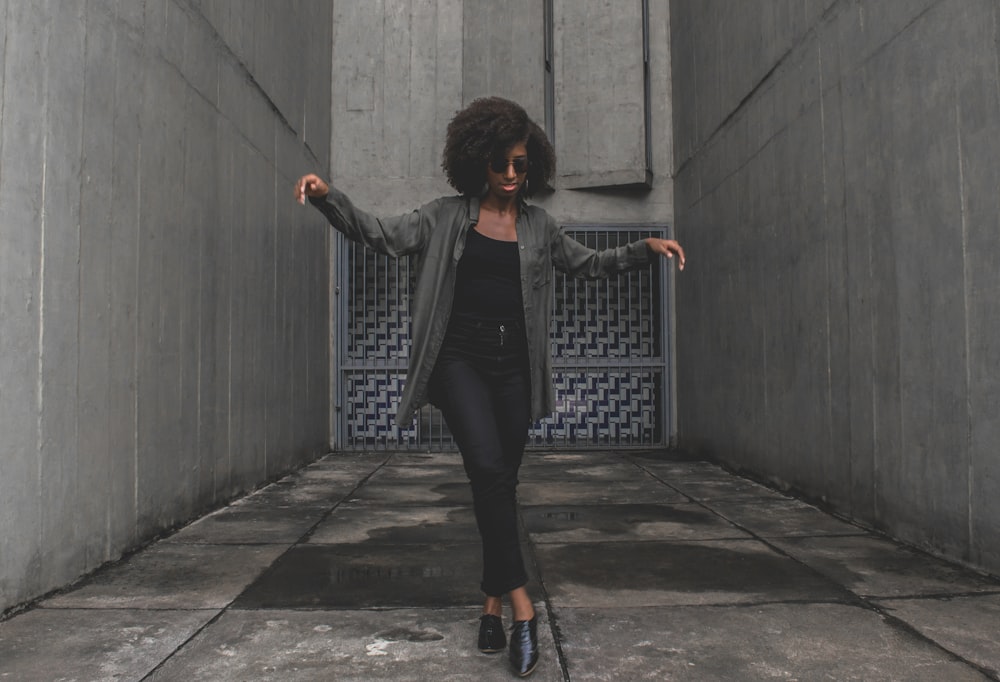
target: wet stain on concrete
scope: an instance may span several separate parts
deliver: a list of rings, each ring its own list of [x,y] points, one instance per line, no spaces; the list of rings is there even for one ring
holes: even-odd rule
[[[584,505],[523,507],[522,516],[526,528],[537,540],[545,542],[577,541],[581,540],[602,541],[743,538],[746,534],[709,511],[697,505],[622,504],[618,505]]]
[[[314,531],[308,542],[319,544],[344,543],[363,543],[367,545],[423,545],[469,543],[474,544],[479,542],[479,536],[472,510],[465,507],[441,507],[419,506],[378,509],[366,506],[361,508],[338,509]]]
[[[610,532],[616,532],[620,527],[643,522],[665,521],[681,523],[703,524],[712,522],[713,516],[702,508],[692,506],[687,508],[676,506],[649,504],[625,504],[621,505],[576,505],[553,507],[541,506],[523,507],[522,514],[531,531],[542,531],[576,526],[585,523],[590,527],[605,528]]]
[[[921,595],[965,594],[1000,591],[1000,581],[967,571],[955,565],[885,539],[872,536],[792,538],[774,541],[777,546],[802,562],[852,590],[867,597],[902,597]]]
[[[635,465],[627,462],[612,462],[599,464],[588,463],[554,466],[550,464],[525,464],[521,469],[521,479],[525,481],[639,481],[650,478],[648,474]]]
[[[523,478],[518,490],[519,501],[527,505],[594,505],[617,504],[663,504],[683,502],[687,501],[683,495],[650,477],[632,480],[546,481],[530,481]]]
[[[467,506],[472,504],[471,491],[468,482],[458,481],[446,481],[434,483],[433,481],[422,481],[418,483],[401,483],[392,481],[380,482],[372,481],[360,488],[350,497],[351,502],[375,505],[394,505],[431,504],[439,506]]]
[[[424,546],[369,546],[363,543],[347,545],[304,545],[293,547],[276,562],[236,600],[235,607],[252,609],[295,608],[352,608],[426,606],[430,607],[475,605],[481,601],[479,589],[481,555],[479,546],[471,544]]]
[[[687,542],[581,543],[558,545],[541,545],[535,548],[541,564],[545,567],[546,583],[554,594],[573,591],[573,585],[609,592],[618,590],[637,591],[664,591],[678,593],[717,595],[721,594],[760,595],[770,601],[802,599],[853,602],[857,599],[844,589],[796,562],[771,551],[756,541],[729,541]]]
[[[440,632],[430,629],[396,627],[381,631],[375,634],[375,637],[381,640],[386,641],[427,642],[440,641],[445,638]]]

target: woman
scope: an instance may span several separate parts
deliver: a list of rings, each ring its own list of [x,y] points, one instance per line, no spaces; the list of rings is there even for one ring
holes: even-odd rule
[[[347,237],[390,256],[414,256],[418,279],[412,305],[412,344],[407,378],[396,422],[407,425],[421,406],[429,402],[439,408],[459,448],[472,489],[475,515],[483,546],[482,589],[486,596],[479,628],[479,649],[487,654],[502,651],[507,644],[501,621],[503,597],[509,599],[513,620],[508,658],[518,676],[533,672],[538,659],[535,611],[526,589],[527,577],[519,543],[516,508],[517,477],[530,423],[550,413],[554,406],[549,339],[553,268],[578,277],[601,278],[648,264],[653,254],[676,255],[683,270],[685,253],[675,241],[652,238],[605,251],[593,251],[566,235],[546,212],[525,202],[536,191],[547,187],[555,171],[555,153],[543,132],[516,103],[496,97],[475,100],[449,122],[442,166],[449,182],[461,195],[436,199],[410,214],[383,221],[357,209],[346,196],[312,173],[301,177],[293,190],[300,204],[307,198]]]

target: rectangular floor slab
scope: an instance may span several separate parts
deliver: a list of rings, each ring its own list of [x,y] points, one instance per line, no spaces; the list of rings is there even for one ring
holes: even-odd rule
[[[432,479],[419,482],[373,481],[358,489],[349,499],[349,504],[357,504],[383,506],[425,504],[440,506],[466,506],[472,504],[471,488],[467,482]]]
[[[626,481],[530,481],[523,477],[518,489],[518,499],[522,505],[573,505],[596,504],[668,504],[688,501],[683,496],[667,486],[651,478]]]
[[[727,475],[723,477],[700,480],[696,477],[689,478],[665,477],[664,481],[685,495],[696,501],[709,502],[719,500],[751,500],[770,499],[778,501],[787,501],[791,499],[774,490],[747,479]]]
[[[892,600],[882,600],[875,602],[886,613],[905,622],[919,632],[949,650],[989,671],[1000,680],[1000,594],[984,594],[965,597]]]
[[[851,601],[853,596],[809,569],[753,540],[725,540],[727,541],[538,544],[535,550],[550,598],[556,607],[592,607],[711,604],[740,604],[805,600],[814,601]]]
[[[90,609],[35,609],[0,624],[0,679],[21,682],[52,682],[58,680],[140,680],[217,614],[216,610],[201,611]]]
[[[639,481],[649,478],[649,474],[633,464],[626,461],[617,460],[609,462],[576,464],[572,463],[533,463],[529,461],[524,463],[521,468],[521,480],[529,482],[542,481]]]
[[[876,536],[838,537],[792,538],[774,541],[775,545],[799,560],[858,594],[871,597],[895,597],[919,595],[957,595],[982,591],[1000,591],[1000,582],[975,574],[960,567]]]
[[[718,498],[703,503],[728,520],[761,537],[768,538],[829,535],[865,535],[866,531],[853,524],[838,519],[802,501],[786,498],[779,498],[768,495],[763,497],[730,499]]]
[[[136,554],[125,561],[97,572],[75,589],[44,601],[42,605],[51,607],[200,609],[223,608],[235,598],[288,548],[282,545],[241,546],[235,545],[191,545],[180,543],[159,543]]]
[[[388,465],[375,472],[369,480],[368,484],[394,482],[421,484],[426,482],[449,483],[460,483],[468,485],[468,479],[460,461],[449,465],[400,466],[396,465]]]
[[[177,542],[219,544],[279,544],[290,545],[298,540],[321,520],[326,512],[326,508],[302,506],[278,507],[270,505],[253,505],[230,505],[204,517],[180,530],[164,542],[171,543]]]
[[[506,654],[482,655],[476,647],[479,609],[450,608],[446,609],[404,609],[385,611],[229,611],[163,665],[151,679],[163,682],[178,680],[252,680],[256,682],[306,682],[394,680],[425,682],[429,680],[511,680]],[[555,682],[563,679],[543,605],[539,604],[539,646],[542,654],[532,680]]]
[[[355,465],[344,468],[340,468],[328,466],[313,466],[305,468],[283,478],[279,482],[284,483],[307,484],[334,484],[342,486],[346,485],[354,487],[381,469],[368,466],[363,467]]]
[[[483,602],[479,586],[481,578],[481,550],[478,544],[421,546],[415,545],[390,546],[374,544],[348,545],[300,545],[287,552],[263,575],[240,596],[236,603],[239,608],[369,608],[470,606]]]
[[[653,453],[644,456],[640,453],[628,455],[628,460],[657,476],[670,480],[688,478],[695,480],[708,480],[714,478],[718,480],[723,480],[733,477],[733,474],[714,463],[698,460],[676,460],[661,457]]]
[[[320,507],[328,509],[344,501],[357,486],[355,482],[345,483],[335,483],[319,481],[301,481],[293,479],[284,479],[259,490],[240,501],[244,505],[287,507]]]
[[[833,604],[784,604],[747,607],[694,607],[630,609],[557,609],[556,617],[572,681],[666,680],[689,681],[768,680],[905,680],[909,682],[963,682],[988,680],[972,667],[950,657],[946,652],[902,629],[890,626],[872,611],[852,606]]]
[[[746,539],[748,535],[703,507],[693,504],[660,505],[650,504],[522,506],[522,520],[535,543],[661,541],[668,540]]]
[[[357,471],[366,470],[371,471],[384,464],[393,457],[390,453],[375,451],[347,451],[343,452],[332,452],[308,465],[305,469],[330,468],[342,471],[349,470]]]
[[[457,464],[461,465],[461,456],[457,449],[450,451],[428,452],[404,452],[394,453],[388,461],[386,465],[393,466],[451,466]]]
[[[474,515],[470,507],[437,507],[426,505],[388,508],[347,506],[338,507],[309,537],[309,544],[353,544],[360,543],[394,545],[428,545],[454,543],[479,543],[479,536]]]

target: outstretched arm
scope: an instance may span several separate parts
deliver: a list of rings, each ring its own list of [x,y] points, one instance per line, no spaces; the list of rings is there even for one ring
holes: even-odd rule
[[[617,247],[609,248],[599,251],[590,248],[572,238],[552,222],[550,228],[554,234],[551,251],[553,263],[556,269],[576,277],[587,279],[595,279],[608,277],[649,264],[654,258],[655,253],[671,258],[678,257],[679,268],[684,269],[685,257],[683,250],[676,241],[656,238],[648,238]]]
[[[293,196],[302,205],[308,197],[315,207],[322,212],[332,226],[353,241],[363,244],[382,254],[397,257],[419,252],[423,247],[431,221],[424,211],[432,208],[431,203],[421,209],[395,218],[381,219],[357,208],[345,194],[334,188],[316,174],[306,174],[296,181],[293,190]]]

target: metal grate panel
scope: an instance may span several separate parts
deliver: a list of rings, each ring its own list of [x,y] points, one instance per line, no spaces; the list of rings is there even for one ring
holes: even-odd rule
[[[672,434],[669,405],[670,387],[668,290],[664,263],[614,278],[590,282],[556,274],[551,332],[556,412],[533,426],[529,433],[529,447],[618,448],[663,446]],[[412,426],[401,429],[392,422],[402,391],[408,357],[410,320],[409,301],[414,281],[409,260],[382,257],[340,237],[337,280],[338,342],[337,442],[346,450],[452,449],[454,444],[437,409],[424,407]],[[567,229],[570,235],[594,249],[613,247],[650,236],[666,236],[665,226],[576,226]]]

